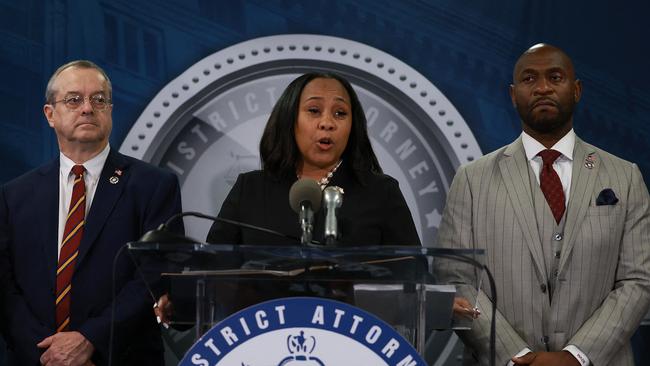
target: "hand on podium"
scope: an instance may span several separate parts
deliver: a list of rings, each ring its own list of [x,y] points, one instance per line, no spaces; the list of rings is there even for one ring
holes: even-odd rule
[[[463,297],[454,297],[453,312],[454,316],[462,317],[472,319],[477,319],[481,313],[479,309],[475,307],[473,307],[467,299]]]
[[[173,312],[173,305],[169,298],[167,294],[163,294],[153,306],[154,312],[156,316],[157,322],[167,329],[169,326]]]

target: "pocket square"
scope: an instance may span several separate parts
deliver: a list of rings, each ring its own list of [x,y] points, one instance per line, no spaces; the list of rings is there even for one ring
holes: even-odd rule
[[[601,191],[598,196],[596,200],[596,206],[610,205],[614,205],[619,201],[615,194],[613,190],[609,188],[606,188]]]

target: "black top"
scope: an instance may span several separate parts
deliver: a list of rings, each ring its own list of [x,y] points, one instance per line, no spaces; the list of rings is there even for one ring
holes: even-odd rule
[[[329,185],[342,187],[344,191],[342,205],[338,212],[339,234],[339,246],[391,245],[421,245],[410,211],[399,188],[398,182],[391,177],[383,174],[363,173],[356,175],[343,163],[335,173]],[[223,204],[218,216],[270,229],[299,238],[300,230],[298,214],[292,210],[289,204],[289,189],[298,178],[286,179],[273,177],[263,171],[253,171],[239,175],[236,182]],[[211,228],[206,240],[210,243],[235,244],[285,245],[299,244],[299,239],[293,240],[254,230],[217,222]],[[313,239],[322,243],[324,234],[324,207],[314,214]]]

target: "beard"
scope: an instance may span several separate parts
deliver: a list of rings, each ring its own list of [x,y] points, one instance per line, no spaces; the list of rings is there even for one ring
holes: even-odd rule
[[[538,101],[534,101],[530,106],[524,106],[517,104],[516,108],[523,123],[532,130],[540,134],[549,134],[565,130],[568,124],[570,125],[575,103],[571,101],[567,104],[563,106],[555,101],[553,101],[554,106],[558,111],[555,113],[535,111],[534,104]]]

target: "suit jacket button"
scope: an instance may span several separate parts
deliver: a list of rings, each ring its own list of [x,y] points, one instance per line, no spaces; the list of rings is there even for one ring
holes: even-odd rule
[[[560,258],[561,254],[561,253],[560,251],[556,251],[555,254],[555,258]]]
[[[560,241],[564,238],[563,237],[561,233],[556,233],[555,235],[554,233],[553,239],[556,241]]]
[[[540,287],[541,291],[544,293],[546,292],[547,286],[545,284],[541,284]]]

